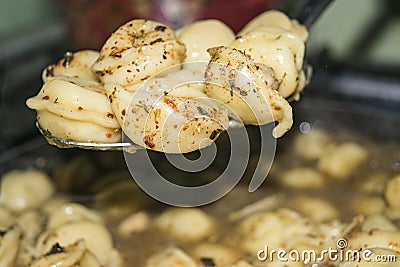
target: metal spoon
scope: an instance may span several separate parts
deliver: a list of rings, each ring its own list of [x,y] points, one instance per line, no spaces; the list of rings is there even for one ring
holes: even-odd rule
[[[53,136],[50,132],[41,128],[38,122],[36,122],[35,126],[44,137],[45,137],[49,144],[54,145],[61,148],[78,148],[92,150],[125,150],[134,151],[142,147],[132,143],[127,142],[109,143],[84,142],[75,141],[71,140],[63,139]]]
[[[139,149],[145,149],[138,145],[131,142],[106,143],[88,142],[81,142],[70,140],[58,138],[54,136],[48,131],[41,128],[38,122],[36,122],[36,126],[40,133],[45,137],[49,144],[54,145],[61,148],[77,148],[90,150],[113,151],[124,150],[133,153]],[[308,28],[310,27],[319,16],[333,0],[309,0],[303,7],[300,13],[296,16],[300,22]],[[230,120],[229,124],[229,128],[238,128],[244,125],[234,120]]]
[[[294,15],[300,23],[304,25],[305,27],[310,28],[317,19],[326,9],[333,1],[334,0],[308,0],[297,14]]]
[[[34,124],[39,131],[46,139],[49,144],[54,145],[61,148],[77,148],[89,150],[112,151],[121,151],[121,150],[133,153],[139,149],[144,149],[144,147],[138,145],[131,142],[106,143],[88,142],[82,142],[65,139],[59,138],[54,136],[48,131],[41,128],[38,122]],[[243,124],[232,119],[229,122],[229,128],[238,128],[243,127]]]

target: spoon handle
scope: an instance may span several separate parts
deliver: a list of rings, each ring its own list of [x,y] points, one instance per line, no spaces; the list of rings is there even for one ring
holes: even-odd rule
[[[311,26],[323,12],[334,0],[308,0],[301,10],[297,16],[295,16],[301,24],[302,24],[308,28],[312,27]]]

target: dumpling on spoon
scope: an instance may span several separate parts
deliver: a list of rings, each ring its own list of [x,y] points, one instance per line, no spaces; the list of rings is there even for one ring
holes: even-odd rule
[[[205,89],[208,96],[217,99],[228,106],[237,113],[244,124],[261,125],[276,121],[279,123],[273,130],[273,137],[280,137],[292,127],[292,108],[283,96],[276,90],[279,84],[275,78],[272,69],[262,64],[256,64],[252,58],[246,54],[234,48],[220,46],[208,50],[211,56],[211,59],[206,71],[205,77],[206,83]]]
[[[177,40],[174,31],[165,25],[161,23],[149,20],[137,19],[128,22],[117,29],[107,40],[101,49],[99,57],[93,65],[92,69],[103,83],[112,83],[125,86],[141,83],[148,78],[169,67],[178,64],[182,62],[185,56],[185,46]]]
[[[139,90],[135,92],[130,92],[121,86],[113,84],[106,84],[105,87],[111,103],[124,132],[133,142],[148,149],[168,153],[185,153],[197,150],[210,145],[217,139],[220,133],[228,128],[229,120],[227,112],[219,107],[217,103],[202,92],[202,86],[203,77],[195,71],[183,69],[163,77],[151,79]],[[195,83],[185,83],[185,78],[188,82],[199,81]]]
[[[207,49],[212,47],[219,46],[226,46],[230,44],[235,38],[235,34],[227,25],[220,21],[213,19],[198,21],[188,25],[176,31],[177,39],[181,42],[186,45],[186,56],[184,60],[185,64],[187,62],[208,61],[210,60],[210,56],[207,51]]]
[[[286,14],[273,10],[267,11],[258,16],[248,23],[239,33],[237,37],[229,46],[237,49],[251,56],[256,63],[261,63],[270,67],[274,70],[276,79],[281,82],[278,88],[279,93],[284,97],[298,100],[301,92],[307,83],[307,76],[303,68],[303,61],[305,49],[305,43],[308,37],[308,32],[306,28],[295,20],[291,20]]]
[[[121,128],[117,121],[106,96],[103,86],[92,73],[90,68],[97,58],[99,54],[97,51],[85,50],[74,53],[69,52],[55,64],[49,66],[43,72],[43,77],[44,84],[40,91],[36,96],[29,98],[26,102],[28,107],[37,111],[37,120],[41,128],[53,136],[58,138],[80,142],[96,142],[107,143],[120,142],[121,138]]]

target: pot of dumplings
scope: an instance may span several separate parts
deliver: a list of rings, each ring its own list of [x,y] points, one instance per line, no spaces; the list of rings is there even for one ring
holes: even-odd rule
[[[249,130],[252,152],[248,170],[237,186],[222,199],[203,207],[173,207],[154,200],[138,187],[127,170],[122,152],[101,152],[73,149],[64,150],[50,145],[41,137],[19,148],[19,152],[3,157],[0,163],[1,176],[0,193],[0,263],[4,266],[179,266],[199,267],[212,266],[287,266],[308,266],[308,262],[292,261],[284,264],[277,261],[260,260],[257,253],[264,248],[320,252],[325,249],[337,247],[338,240],[346,240],[347,249],[371,251],[371,256],[386,255],[398,260],[400,251],[400,191],[399,163],[400,159],[399,119],[384,112],[368,113],[368,107],[356,108],[342,101],[327,100],[309,96],[294,106],[293,112],[297,119],[287,137],[280,139],[272,167],[264,184],[256,191],[250,194],[247,189],[253,172],[259,160],[258,132]],[[154,164],[170,181],[195,185],[217,174],[226,159],[217,157],[215,166],[199,173],[189,174],[177,171],[156,151],[149,151]],[[398,262],[385,262],[378,265],[365,261],[357,262],[333,260],[326,257],[320,266],[398,266]],[[391,124],[384,132],[375,131],[376,127]],[[223,135],[216,141],[218,145],[226,141]]]

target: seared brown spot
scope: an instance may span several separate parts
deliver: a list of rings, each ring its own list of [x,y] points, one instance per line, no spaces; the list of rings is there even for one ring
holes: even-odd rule
[[[99,76],[103,76],[106,74],[102,71],[96,71],[96,74]]]
[[[146,145],[151,148],[153,148],[155,145],[152,137],[148,135],[146,135],[143,140]]]
[[[42,100],[49,100],[49,96],[45,95],[47,96],[42,97]]]
[[[165,104],[169,105],[172,109],[176,109],[177,107],[176,103],[171,99],[167,98],[163,98],[165,99],[163,100]]]
[[[55,76],[54,75],[54,66],[49,66],[46,70],[46,75],[45,73],[46,77],[52,76],[51,77]]]
[[[107,138],[111,138],[112,136],[112,134],[111,133],[107,133],[106,136]]]
[[[121,52],[119,51],[115,52],[114,52],[110,54],[111,57],[120,58],[122,57]]]
[[[164,40],[162,38],[158,38],[150,42],[150,45],[152,45],[158,42],[162,42]]]
[[[166,26],[162,25],[158,25],[155,27],[155,31],[160,31],[164,32],[166,30]]]
[[[83,107],[79,106],[78,109],[78,111],[82,111],[83,109]]]
[[[107,113],[107,117],[113,119],[114,117],[115,116],[111,113]]]
[[[64,252],[64,248],[61,246],[60,246],[58,242],[56,243],[55,243],[52,247],[45,255],[47,256],[55,254]]]
[[[126,114],[126,110],[124,108],[121,112],[124,117]]]
[[[200,260],[202,263],[204,267],[215,267],[216,265],[213,259],[211,258],[206,257],[202,257]]]

